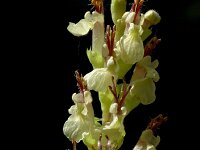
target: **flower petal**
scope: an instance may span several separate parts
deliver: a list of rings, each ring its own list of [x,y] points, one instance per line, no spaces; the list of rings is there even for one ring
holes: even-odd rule
[[[84,76],[84,78],[87,82],[87,85],[88,89],[98,91],[107,91],[105,90],[109,87],[108,86],[112,85],[112,78],[113,74],[109,71],[108,72],[107,68],[97,68],[95,69],[89,73]]]
[[[156,146],[158,145],[160,141],[160,137],[159,136],[155,137],[153,134],[152,130],[148,129],[147,129],[143,131],[141,135],[139,140],[133,150],[156,150]]]
[[[92,26],[90,21],[89,23],[89,21],[85,19],[81,19],[77,24],[70,22],[67,28],[67,30],[75,36],[81,36],[86,35],[90,30]]]

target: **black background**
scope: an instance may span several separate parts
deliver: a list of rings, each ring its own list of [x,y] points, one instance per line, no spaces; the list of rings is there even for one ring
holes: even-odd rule
[[[73,0],[60,3],[56,2],[38,2],[17,4],[21,6],[19,8],[14,4],[12,13],[7,18],[9,21],[8,31],[4,39],[9,36],[9,41],[5,50],[8,57],[3,64],[9,65],[6,67],[6,85],[4,89],[9,89],[4,101],[8,102],[6,121],[11,132],[6,132],[9,142],[6,147],[14,146],[20,149],[49,150],[59,150],[72,149],[72,145],[64,135],[62,131],[63,125],[69,116],[68,110],[72,103],[71,96],[74,92],[78,92],[74,75],[74,71],[79,69],[83,75],[92,70],[92,68],[86,56],[85,51],[90,45],[91,36],[87,36],[78,38],[70,34],[66,29],[69,22],[78,22],[83,16],[86,11],[92,8],[87,0]],[[200,5],[197,0],[189,1],[171,1],[149,0],[144,3],[143,11],[150,9],[154,9],[159,13],[162,18],[160,23],[155,28],[156,35],[163,40],[156,49],[154,55],[160,62],[158,69],[160,76],[156,91],[157,99],[153,104],[145,106],[139,105],[125,120],[126,137],[121,150],[131,150],[137,141],[141,132],[152,118],[161,113],[170,119],[158,130],[161,140],[157,150],[193,149],[196,144],[195,135],[198,135],[198,127],[197,123],[199,119],[198,115],[199,87],[199,57],[198,59],[199,48],[198,43],[200,11]],[[95,105],[96,115],[100,117],[99,105]],[[80,150],[87,149],[81,142],[77,147]],[[106,11],[109,15],[109,1],[106,1]],[[110,18],[106,18],[107,24],[111,23]],[[128,1],[128,7],[130,7],[132,1]]]

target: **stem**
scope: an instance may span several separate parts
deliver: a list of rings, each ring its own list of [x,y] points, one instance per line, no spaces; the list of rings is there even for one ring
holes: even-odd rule
[[[76,141],[73,141],[73,150],[77,150],[76,145]]]

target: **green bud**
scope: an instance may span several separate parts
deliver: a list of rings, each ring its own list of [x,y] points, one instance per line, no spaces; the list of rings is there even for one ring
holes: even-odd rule
[[[144,23],[146,23],[146,24],[148,27],[152,25],[155,25],[159,23],[161,19],[160,15],[154,10],[151,10],[147,11],[144,15]],[[148,25],[146,22],[145,21],[148,21]]]
[[[117,24],[117,20],[120,19],[126,10],[126,0],[112,0],[111,3],[111,11],[112,19],[115,25]]]

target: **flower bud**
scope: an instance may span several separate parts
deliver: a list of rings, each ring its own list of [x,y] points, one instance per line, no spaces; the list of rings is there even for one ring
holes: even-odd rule
[[[160,15],[154,10],[151,10],[147,11],[144,15],[143,27],[144,26],[148,27],[147,28],[151,26],[151,25],[155,25],[159,23],[161,19]]]
[[[116,103],[112,103],[114,104],[111,104],[109,112],[113,114],[117,114],[117,112],[118,104]]]
[[[116,23],[117,25],[117,20],[120,19],[126,10],[126,0],[112,0],[111,3],[111,9],[112,19],[115,25]]]

